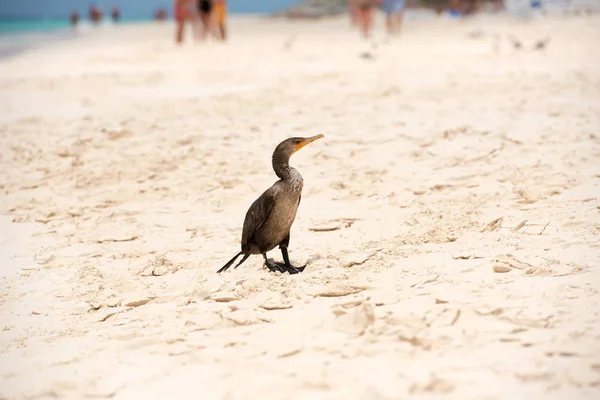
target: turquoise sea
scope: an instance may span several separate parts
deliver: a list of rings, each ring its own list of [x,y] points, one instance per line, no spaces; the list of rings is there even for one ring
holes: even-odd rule
[[[60,19],[0,19],[0,59],[12,56],[22,52],[22,51],[40,47],[63,40],[69,40],[74,38],[71,29],[70,22],[67,17]],[[85,17],[80,20],[78,29],[79,33],[78,37],[87,32],[92,31],[92,23]],[[119,25],[151,21],[150,18],[131,18],[119,20]],[[105,26],[114,24],[110,18],[105,18],[101,25]]]
[[[69,28],[69,15],[72,10],[76,10],[80,13],[82,23],[89,22],[88,15],[88,7],[92,4],[98,4],[105,14],[104,24],[112,22],[109,14],[112,6],[118,4],[121,8],[123,18],[122,23],[146,21],[150,19],[154,10],[159,7],[164,7],[172,16],[172,0],[102,0],[86,2],[79,0],[16,0],[12,1],[0,0],[3,4],[0,8],[0,36],[11,33],[36,32],[48,32],[62,30]],[[299,1],[300,0],[228,0],[228,6],[230,14],[259,13],[267,13],[283,9]]]
[[[38,48],[57,41],[73,39],[69,18],[55,19],[50,19],[0,19],[0,58],[5,58],[33,48]],[[150,19],[124,19],[118,23],[123,24],[150,21]],[[91,26],[89,21],[83,18],[79,24],[83,31],[87,31]],[[113,24],[112,20],[108,19],[103,22],[104,25]],[[80,28],[80,34],[83,33]]]
[[[70,25],[69,21],[65,19],[41,19],[37,20],[31,19],[26,20],[10,19],[0,19],[0,58],[6,58],[20,53],[25,50],[42,47],[50,43],[71,38]]]
[[[70,23],[67,17],[59,19],[10,19],[6,20],[0,19],[0,35],[31,33],[47,33],[63,31],[70,28]],[[130,18],[128,19],[122,19],[118,24],[126,24],[131,23],[151,21],[151,18]],[[80,25],[84,25],[89,24],[89,21],[85,18],[80,19]],[[103,25],[114,23],[108,18],[103,21]]]
[[[80,0],[18,0],[12,1],[0,0],[3,4],[0,8],[0,58],[16,54],[30,48],[43,46],[57,40],[67,40],[72,38],[69,19],[69,15],[72,10],[77,10],[81,16],[80,25],[84,32],[90,25],[87,13],[90,4],[95,3],[99,5],[105,13],[103,25],[113,24],[109,14],[112,4],[120,4],[123,18],[118,24],[123,24],[150,21],[153,10],[160,6],[166,8],[171,18],[172,12],[172,0],[119,0],[115,1],[103,0],[84,2]],[[228,0],[230,14],[259,13],[267,13],[285,8],[299,0]],[[32,9],[36,14],[32,15]]]
[[[69,22],[65,19],[60,20],[0,20],[0,35],[5,34],[29,32],[49,32],[64,29],[69,27]]]

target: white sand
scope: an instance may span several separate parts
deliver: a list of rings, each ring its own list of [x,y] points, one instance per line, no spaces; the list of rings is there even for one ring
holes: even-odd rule
[[[2,222],[0,310],[0,399],[88,398],[139,399],[393,399],[405,398],[478,399],[597,399],[600,391],[600,21],[598,17],[544,19],[530,23],[494,18],[471,21],[408,21],[401,39],[387,43],[379,20],[375,60],[358,57],[370,47],[348,28],[348,20],[295,23],[234,19],[231,42],[174,46],[172,24],[106,29],[87,38],[0,61],[0,211],[19,224]],[[274,146],[288,136],[309,136],[319,133],[326,135],[291,158],[305,179],[302,203],[291,234],[291,261],[308,267],[297,276],[270,274],[256,255],[239,268],[219,275],[215,272],[238,251],[244,214],[252,201],[276,179],[269,165]],[[531,44],[548,33],[553,38],[545,52],[530,51]],[[528,48],[517,53],[505,36],[512,31]],[[466,35],[480,25],[488,35],[473,40]],[[490,35],[503,34],[496,52]],[[283,44],[294,34],[296,39],[289,50]],[[340,228],[318,233],[312,227]],[[268,255],[280,260],[277,249]]]

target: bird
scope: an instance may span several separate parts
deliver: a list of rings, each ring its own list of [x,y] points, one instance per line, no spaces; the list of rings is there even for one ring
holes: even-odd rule
[[[548,44],[550,42],[550,38],[548,37],[545,38],[540,40],[539,40],[534,44],[533,49],[534,50],[543,50]]]
[[[371,60],[375,59],[375,51],[378,47],[378,45],[376,42],[372,42],[371,45],[372,52],[368,50],[363,52],[358,56],[361,58]]]
[[[521,49],[522,47],[522,43],[517,39],[512,36],[509,37],[509,42],[510,40],[512,44],[515,49]]]
[[[244,221],[241,239],[241,251],[216,272],[223,272],[230,268],[239,256],[243,256],[234,269],[238,267],[252,255],[262,254],[267,268],[273,272],[296,274],[304,271],[306,265],[302,267],[295,267],[289,262],[288,247],[290,239],[290,231],[300,203],[303,186],[303,178],[297,170],[289,165],[290,157],[300,149],[325,136],[321,134],[311,137],[291,137],[278,144],[272,155],[272,166],[279,180],[264,192],[252,203],[247,212]],[[278,246],[280,248],[284,262],[276,262],[267,258],[267,252]]]

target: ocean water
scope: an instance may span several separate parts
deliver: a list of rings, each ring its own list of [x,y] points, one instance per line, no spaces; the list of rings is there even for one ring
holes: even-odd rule
[[[16,55],[23,51],[44,46],[59,41],[72,39],[74,36],[71,30],[71,24],[67,17],[63,19],[26,19],[22,20],[16,19],[0,19],[0,58],[4,58]],[[79,37],[83,34],[93,31],[93,26],[89,20],[82,18],[79,23],[77,28]],[[151,21],[151,19],[124,19],[119,22],[119,25],[142,22]],[[113,21],[109,18],[102,21],[102,26],[114,25]]]
[[[66,18],[62,20],[0,20],[0,35],[28,32],[50,32],[65,29],[69,27],[69,22]]]
[[[81,17],[81,22],[89,21],[88,16],[88,7],[95,2],[104,12],[104,24],[111,23],[110,16],[110,10],[113,5],[119,5],[122,12],[122,23],[147,20],[151,19],[154,10],[159,7],[165,8],[172,17],[172,0],[103,0],[86,2],[79,0],[0,0],[0,35],[17,32],[49,32],[69,28],[69,16],[72,10],[77,10]],[[301,0],[228,0],[229,13],[233,14],[256,13],[268,13],[286,8]]]
[[[69,20],[57,20],[46,19],[42,20],[0,20],[0,58],[6,58],[20,53],[29,49],[41,47],[54,42],[71,38],[70,25]]]
[[[60,19],[0,19],[0,35],[22,34],[27,32],[36,33],[48,33],[64,31],[71,28],[68,16]],[[119,24],[126,24],[131,23],[151,21],[151,18],[131,18],[120,20]],[[85,27],[91,24],[87,18],[83,17],[77,25]],[[108,25],[113,24],[111,18],[105,18],[101,25]]]
[[[54,42],[67,39],[73,35],[65,35],[66,29],[61,31],[50,31],[50,32],[42,30],[20,30],[9,32],[3,32],[0,36],[0,59],[11,57],[29,49],[38,48]]]
[[[66,8],[66,2],[74,3],[80,14],[80,20],[78,26],[79,35],[92,31],[92,24],[87,15],[87,4],[76,3],[80,0],[65,0],[60,4],[55,0],[43,0],[47,3],[37,4],[36,10],[46,15],[65,15],[60,17],[42,17],[31,15],[31,2],[40,0],[21,0],[7,3],[8,8],[0,8],[0,58],[10,57],[28,49],[40,47],[59,40],[67,40],[73,38],[69,16],[71,8]],[[230,14],[267,13],[284,8],[299,0],[261,0],[257,1],[243,0],[229,0],[229,10]],[[121,0],[123,18],[119,21],[119,25],[151,21],[152,12],[157,7],[138,0]],[[105,14],[101,26],[107,26],[115,24],[109,16],[110,7],[102,7]],[[172,18],[172,8],[171,1],[161,1],[165,4],[157,3],[166,8],[170,19]]]
[[[88,8],[93,2],[88,3],[77,0],[0,0],[4,3],[0,9],[0,58],[4,58],[34,47],[44,46],[57,40],[67,40],[72,38],[69,14],[74,9],[78,11],[81,17],[78,29],[81,33],[89,30],[91,24],[87,16]],[[149,2],[145,0],[119,0],[115,2],[109,2],[101,0],[98,3],[105,13],[102,26],[114,24],[109,15],[111,3],[120,5],[123,17],[118,24],[125,24],[150,21],[153,10],[160,6],[166,8],[171,19],[172,17],[172,0],[157,0]],[[300,0],[229,0],[229,13],[234,14],[259,13],[267,13],[286,8]],[[36,14],[31,14],[33,9]]]

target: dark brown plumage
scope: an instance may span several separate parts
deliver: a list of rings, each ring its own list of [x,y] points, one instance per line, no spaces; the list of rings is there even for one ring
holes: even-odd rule
[[[289,165],[289,159],[297,151],[308,144],[323,137],[323,134],[307,138],[294,137],[285,140],[276,147],[272,157],[273,168],[279,179],[257,199],[251,205],[245,217],[241,241],[241,251],[216,272],[220,273],[227,270],[239,256],[244,255],[234,269],[239,266],[253,254],[262,254],[265,260],[265,265],[272,271],[288,272],[294,274],[303,271],[305,267],[295,267],[291,265],[287,250],[290,238],[290,230],[295,218],[300,201],[303,184],[303,178],[297,170]],[[284,261],[283,263],[271,261],[267,258],[266,253],[279,245]]]

